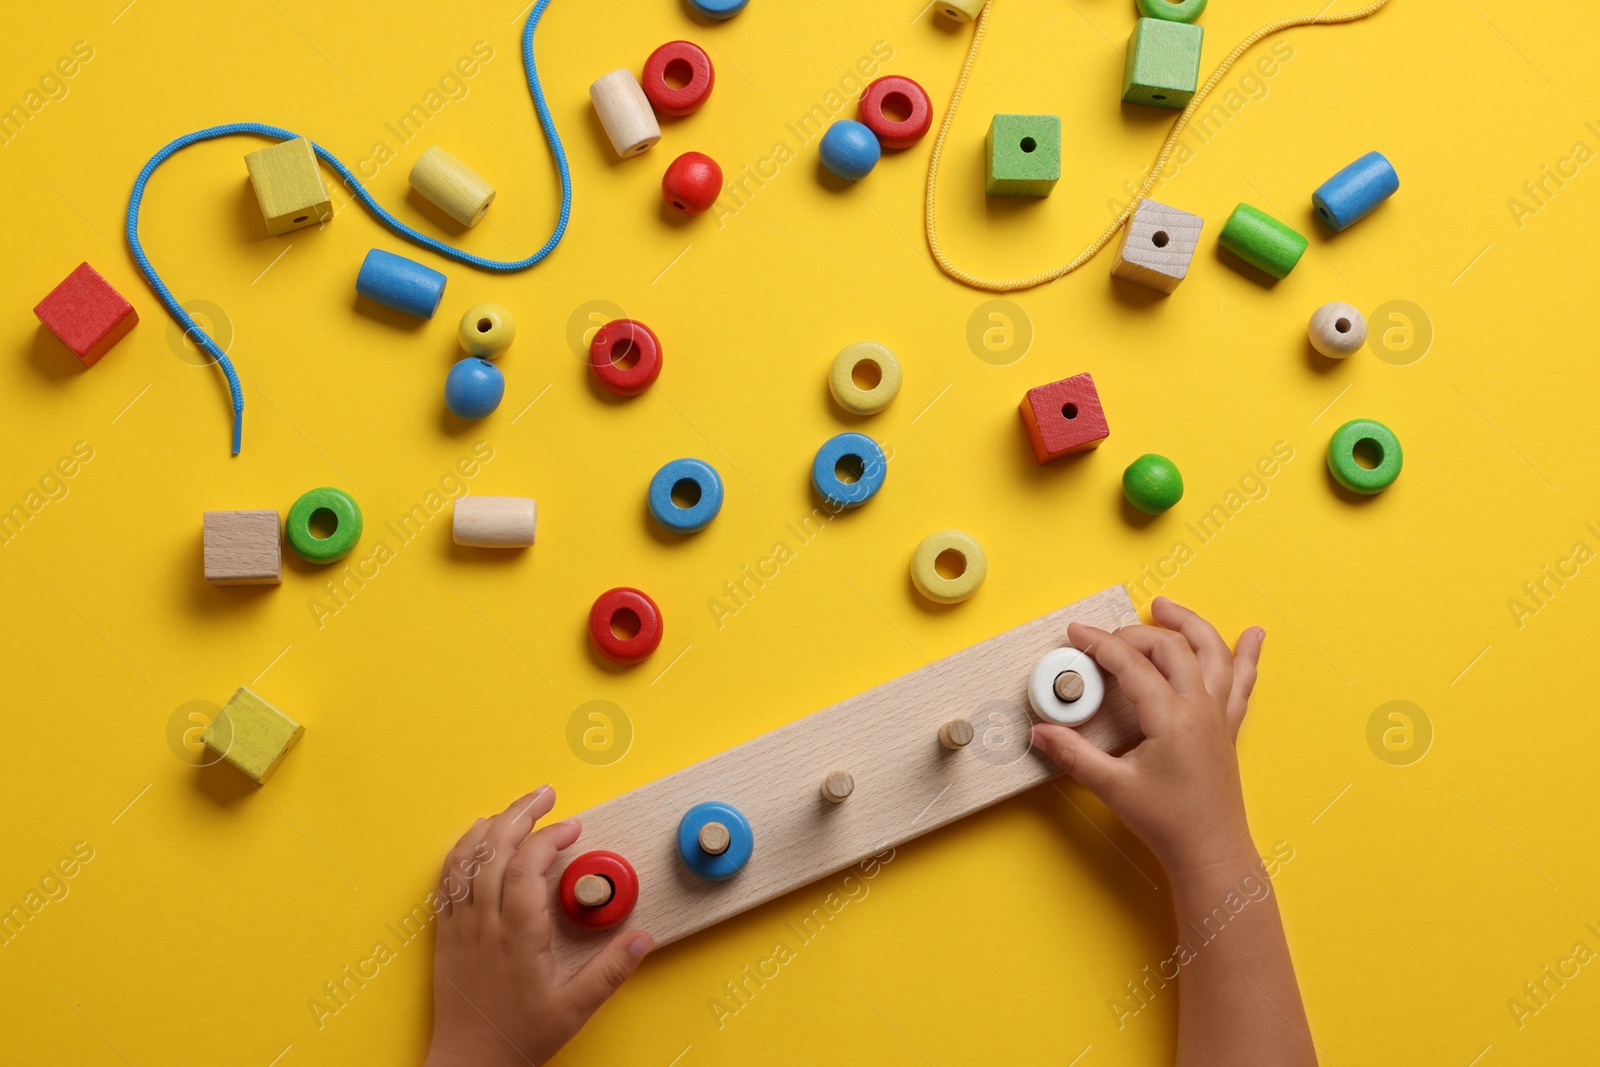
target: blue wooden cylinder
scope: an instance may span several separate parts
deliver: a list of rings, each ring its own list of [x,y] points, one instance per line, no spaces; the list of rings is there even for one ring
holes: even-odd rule
[[[1318,188],[1313,195],[1313,202],[1317,215],[1335,231],[1343,231],[1368,214],[1399,189],[1399,178],[1391,163],[1378,151],[1368,153],[1340,171]]]
[[[444,274],[407,258],[378,249],[371,249],[362,263],[355,286],[359,294],[394,310],[423,319],[432,318],[441,302],[447,279]]]

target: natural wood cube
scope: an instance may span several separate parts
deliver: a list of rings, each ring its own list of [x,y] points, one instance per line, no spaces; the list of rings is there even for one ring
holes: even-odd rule
[[[1197,90],[1204,29],[1199,25],[1152,18],[1139,18],[1128,42],[1122,96],[1124,102],[1179,110],[1186,106]]]
[[[1029,390],[1019,408],[1038,462],[1042,464],[1061,457],[1095,448],[1109,436],[1107,421],[1091,375],[1085,373]]]
[[[993,196],[1023,196],[1044,197],[1050,194],[1060,176],[1061,126],[1059,117],[1052,115],[996,114],[992,120],[986,139],[986,194]]]
[[[271,776],[288,752],[305,732],[305,728],[264,700],[249,688],[241,686],[206,729],[202,739],[204,744],[257,783],[263,783]]]
[[[1184,279],[1195,254],[1204,222],[1202,217],[1144,198],[1128,222],[1123,241],[1111,270],[1112,275],[1170,295]]]
[[[318,167],[315,152],[310,141],[302,136],[246,154],[245,161],[269,234],[278,235],[327,221],[332,217],[331,202]]]
[[[274,510],[242,510],[238,511],[207,511],[203,517],[204,564],[206,582],[217,585],[279,584],[281,580],[281,540],[278,513]]]
[[[138,316],[133,307],[85,261],[33,308],[36,317],[54,335],[87,367],[92,366],[138,322]]]

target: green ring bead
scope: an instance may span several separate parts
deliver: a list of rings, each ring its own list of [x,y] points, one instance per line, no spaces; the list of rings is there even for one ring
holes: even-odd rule
[[[316,564],[331,564],[348,555],[359,540],[363,525],[361,512],[355,501],[347,494],[335,488],[323,487],[306,492],[291,506],[285,525],[286,534],[292,549],[305,561]],[[326,538],[317,537],[311,530],[311,517],[320,510],[329,510],[335,517],[335,531]]]
[[[1388,427],[1374,420],[1359,419],[1348,422],[1335,431],[1329,443],[1327,457],[1329,469],[1336,481],[1347,490],[1364,495],[1376,494],[1389,487],[1400,474],[1403,462],[1403,453],[1397,437]],[[1355,448],[1365,442],[1378,453],[1379,461],[1376,467],[1368,470],[1355,460]]]
[[[1183,482],[1177,467],[1168,458],[1155,454],[1146,454],[1136,459],[1125,469],[1122,480],[1124,493],[1129,503],[1140,511],[1153,515],[1164,513],[1180,501],[1183,494]]]
[[[1190,23],[1196,22],[1206,8],[1209,0],[1136,0],[1136,6],[1141,16],[1177,22]]]

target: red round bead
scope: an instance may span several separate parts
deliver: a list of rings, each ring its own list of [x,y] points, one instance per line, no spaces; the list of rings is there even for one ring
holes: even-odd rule
[[[649,387],[661,373],[663,354],[659,339],[645,324],[632,319],[619,319],[607,323],[594,334],[590,344],[589,361],[591,370],[602,387],[614,394],[622,396],[635,396]]]
[[[576,857],[564,872],[559,883],[559,895],[562,909],[575,924],[586,929],[598,931],[609,929],[622,923],[633,910],[639,895],[638,877],[630,863],[620,855],[606,851],[592,851]],[[576,899],[576,884],[584,875],[598,875],[611,883],[614,893],[609,901],[596,907],[585,906]]]
[[[655,110],[664,115],[680,117],[693,113],[702,106],[712,90],[715,81],[714,68],[706,52],[691,42],[679,40],[666,43],[651,53],[644,66],[641,82],[643,90]],[[681,86],[675,86],[673,82],[682,82]]]
[[[678,156],[667,168],[662,181],[662,193],[668,204],[685,214],[696,215],[706,212],[722,194],[723,176],[720,166],[711,157],[699,152],[690,151]]]
[[[868,85],[859,101],[859,120],[875,134],[884,148],[903,149],[911,146],[923,137],[931,127],[932,109],[930,98],[917,82],[903,76],[891,75],[878,78]],[[889,117],[886,108],[905,113],[907,117],[897,120]]]
[[[621,664],[636,664],[649,657],[659,645],[663,635],[663,620],[659,609],[653,600],[640,590],[628,587],[619,587],[606,591],[593,603],[588,620],[589,634],[597,649],[608,659]],[[614,626],[621,624],[627,629],[635,619],[638,625],[637,631],[630,637],[619,637]]]

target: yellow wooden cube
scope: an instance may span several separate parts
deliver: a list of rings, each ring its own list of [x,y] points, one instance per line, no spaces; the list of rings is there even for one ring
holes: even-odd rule
[[[321,176],[312,143],[303,136],[246,154],[245,161],[269,234],[278,235],[330,220],[332,216],[331,202]]]
[[[250,689],[242,686],[216,716],[203,734],[203,743],[257,783],[264,783],[276,769],[290,749],[296,744],[305,731],[303,727],[264,700]]]
[[[959,22],[973,22],[982,11],[986,0],[941,0],[936,6],[939,12],[947,17]]]

